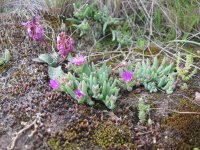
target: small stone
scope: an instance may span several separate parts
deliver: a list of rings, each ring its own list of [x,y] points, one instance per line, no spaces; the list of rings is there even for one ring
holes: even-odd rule
[[[199,105],[200,103],[200,93],[198,92],[196,92],[195,95],[195,100]]]

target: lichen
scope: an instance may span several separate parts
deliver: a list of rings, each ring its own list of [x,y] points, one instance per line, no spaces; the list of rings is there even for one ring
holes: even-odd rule
[[[131,141],[132,135],[130,131],[124,127],[119,127],[115,125],[115,124],[111,122],[107,122],[107,123],[101,125],[100,129],[96,131],[92,137],[92,138],[91,142],[95,144],[96,144],[104,149],[106,149],[112,146],[117,145],[122,145],[126,143],[130,143]]]
[[[196,146],[196,147],[200,147],[200,142],[199,144],[200,138],[200,115],[196,114],[180,114],[176,113],[170,117],[166,119],[165,119],[163,127],[166,129],[166,128],[171,129],[175,134],[180,136],[180,139],[176,137],[172,137],[175,145],[177,149],[181,149],[180,145],[184,145],[191,149]],[[192,112],[200,112],[200,107],[188,100],[182,99],[184,100],[181,100],[179,105],[177,109],[179,110],[177,111]]]

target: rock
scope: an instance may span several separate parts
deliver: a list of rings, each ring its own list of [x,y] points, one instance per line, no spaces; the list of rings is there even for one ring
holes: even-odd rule
[[[199,105],[200,103],[200,93],[198,92],[196,92],[195,95],[195,100]]]

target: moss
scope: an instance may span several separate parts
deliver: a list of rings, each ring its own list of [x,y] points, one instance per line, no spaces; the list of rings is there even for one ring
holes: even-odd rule
[[[49,139],[48,141],[48,145],[52,148],[56,150],[74,150],[78,149],[83,148],[87,149],[89,145],[89,147],[96,147],[96,145],[104,149],[111,147],[119,148],[126,144],[126,147],[131,147],[136,146],[130,142],[132,142],[133,133],[132,135],[131,131],[126,127],[128,126],[123,125],[119,127],[115,125],[115,123],[108,121],[100,122],[98,123],[94,121],[92,122],[86,122],[86,120],[82,120],[69,126],[67,131],[63,131],[61,134]]]
[[[199,144],[200,138],[200,115],[190,114],[177,114],[177,113],[172,116],[164,120],[164,128],[170,128],[175,134],[176,132],[176,137],[172,137],[174,142],[174,144],[178,149],[182,148],[179,146],[183,145],[187,146],[190,150],[191,149],[195,146],[198,147],[200,147],[200,142]],[[180,101],[180,105],[178,107],[178,111],[191,112],[200,112],[200,107],[185,99]],[[177,135],[181,136],[180,137],[180,139],[177,139]]]
[[[161,50],[159,50],[161,49],[155,46],[150,46],[152,47],[148,47],[150,48],[148,49],[149,48],[145,49],[144,53],[146,56],[151,55],[155,55],[159,53],[160,53]],[[143,50],[139,48],[135,48],[134,50],[136,51],[134,52],[141,53],[143,52]]]
[[[5,65],[1,65],[0,68],[0,74],[9,69],[12,65],[8,64],[3,64]]]
[[[119,127],[115,125],[115,124],[111,122],[104,123],[106,124],[101,125],[100,129],[96,131],[92,137],[92,138],[91,142],[95,144],[96,144],[104,149],[108,148],[115,145],[122,145],[126,143],[130,143],[132,135],[130,131],[124,127]]]
[[[53,149],[58,150],[56,149],[63,150],[76,150],[80,149],[80,147],[84,146],[90,137],[89,134],[91,133],[88,131],[87,120],[81,120],[77,122],[72,124],[73,125],[68,126],[67,131],[63,131],[60,136],[57,136],[48,140],[48,145],[52,147]]]
[[[55,150],[79,150],[80,149],[78,144],[72,143],[71,143],[66,139],[65,143],[63,144],[62,145],[63,141],[62,141],[58,138],[52,138],[47,141],[49,142],[47,142],[50,147]]]
[[[53,149],[58,150],[62,150],[62,147],[60,145],[60,141],[56,139],[52,138],[48,140],[48,145],[52,147]]]
[[[155,55],[159,53],[161,51],[160,48],[153,46],[152,46],[148,49],[146,49],[144,53],[146,54],[144,55]]]

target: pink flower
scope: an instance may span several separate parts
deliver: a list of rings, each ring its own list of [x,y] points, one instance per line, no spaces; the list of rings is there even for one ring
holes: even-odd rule
[[[58,89],[60,86],[59,82],[56,80],[50,80],[50,82],[49,86],[50,86],[54,89]]]
[[[30,21],[28,21],[24,23],[21,24],[26,27],[28,32],[29,37],[34,40],[37,41],[41,41],[43,39],[44,33],[43,27],[41,26],[39,22],[40,18],[40,16],[36,16]]]
[[[75,93],[77,98],[80,99],[84,96],[84,94],[81,90],[77,89]]]
[[[70,37],[68,41],[68,49],[70,52],[73,51],[74,47],[74,40]]]
[[[70,61],[71,63],[76,65],[79,66],[80,66],[86,62],[86,57],[82,55],[78,55]]]
[[[129,82],[132,80],[133,76],[133,72],[126,70],[128,71],[124,71],[122,74],[122,77],[124,81],[128,83]]]
[[[74,47],[74,42],[72,38],[70,36],[68,40],[67,40],[65,32],[61,32],[61,34],[60,32],[57,38],[57,48],[59,51],[60,55],[64,58],[72,51],[73,51]]]

